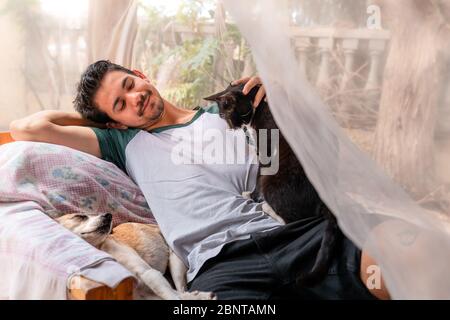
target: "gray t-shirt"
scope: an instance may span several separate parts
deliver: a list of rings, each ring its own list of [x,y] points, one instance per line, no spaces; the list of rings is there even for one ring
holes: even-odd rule
[[[247,142],[244,130],[229,130],[225,121],[219,117],[217,104],[204,108],[200,108],[190,122],[180,125],[167,126],[148,131],[134,129],[122,130],[93,128],[98,138],[103,159],[114,163],[128,174],[141,189],[168,244],[188,267],[187,280],[191,282],[205,261],[217,255],[225,244],[237,240],[249,238],[251,233],[269,231],[281,225],[263,212],[262,205],[242,197],[242,191],[252,191],[255,187],[258,166],[256,150]]]

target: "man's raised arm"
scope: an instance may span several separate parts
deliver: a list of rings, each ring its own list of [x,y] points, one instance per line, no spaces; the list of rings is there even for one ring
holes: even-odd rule
[[[13,121],[10,125],[10,132],[14,140],[21,141],[31,141],[44,142],[62,145],[76,149],[101,158],[101,154],[98,140],[94,132],[90,127],[94,127],[105,128],[106,126],[83,118],[77,112],[68,112],[53,110],[46,110],[31,115],[24,118]]]

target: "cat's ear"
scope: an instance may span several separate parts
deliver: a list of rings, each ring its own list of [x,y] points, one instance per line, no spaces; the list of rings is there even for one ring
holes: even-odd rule
[[[204,99],[204,100],[217,102],[218,101],[224,96],[229,92],[228,88],[223,91],[210,96],[202,99]]]

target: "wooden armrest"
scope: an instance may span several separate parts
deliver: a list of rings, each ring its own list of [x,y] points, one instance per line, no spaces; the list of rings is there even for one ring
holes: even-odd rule
[[[71,278],[68,291],[68,299],[73,300],[133,300],[133,294],[135,283],[134,278],[130,277],[121,281],[117,287],[113,289],[105,285],[88,279],[81,276],[75,276]]]
[[[9,132],[0,132],[0,145],[5,144],[11,142],[15,141],[14,140],[11,136]]]

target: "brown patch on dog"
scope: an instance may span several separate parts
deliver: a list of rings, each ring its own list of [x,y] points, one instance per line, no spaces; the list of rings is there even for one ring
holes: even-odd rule
[[[135,223],[124,223],[114,228],[111,235],[114,239],[127,245],[134,249],[143,259],[145,261],[153,266],[157,270],[164,273],[167,268],[169,257],[169,248],[162,235],[158,226]]]

